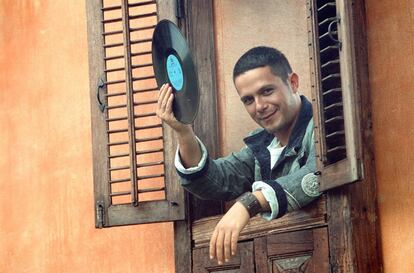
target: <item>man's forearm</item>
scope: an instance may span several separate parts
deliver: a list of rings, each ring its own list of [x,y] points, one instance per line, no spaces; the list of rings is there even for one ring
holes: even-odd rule
[[[270,207],[268,202],[263,194],[261,190],[257,190],[259,191],[254,191],[253,194],[255,195],[259,202],[263,210],[263,212],[270,211]]]
[[[192,129],[189,125],[185,130],[177,133],[179,148],[180,158],[183,165],[185,168],[196,167],[201,159],[202,153],[198,142]]]

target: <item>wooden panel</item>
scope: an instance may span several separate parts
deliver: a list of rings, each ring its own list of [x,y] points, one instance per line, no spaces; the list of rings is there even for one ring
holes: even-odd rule
[[[259,216],[253,217],[242,231],[240,235],[240,240],[244,240],[272,233],[278,233],[306,228],[321,226],[326,224],[326,199],[323,195],[319,200],[311,204],[304,209],[292,212],[287,214],[281,218],[272,221],[268,221]],[[195,246],[204,246],[208,244],[213,231],[215,227],[221,218],[221,216],[205,218],[194,222],[192,228],[193,239]]]
[[[217,97],[216,84],[216,70],[214,44],[213,17],[212,1],[198,0],[186,1],[186,27],[188,43],[192,52],[197,70],[199,80],[200,96],[200,103],[198,113],[194,123],[194,130],[196,134],[203,142],[206,146],[210,156],[214,158],[218,156],[219,148],[217,107],[216,102]],[[222,211],[222,202],[201,200],[196,198],[191,198],[190,212],[192,220],[221,213]]]
[[[312,229],[265,236],[254,239],[256,262],[256,272],[267,273],[280,273],[295,272],[312,273],[310,272],[326,273],[330,272],[329,265],[329,255],[328,244],[327,228]]]
[[[216,260],[209,260],[209,248],[207,247],[195,249],[193,252],[193,273],[204,273],[211,272],[234,273],[238,272],[249,273],[255,273],[254,264],[253,243],[251,240],[250,242],[239,243],[236,255],[231,258],[230,261],[226,262],[222,265],[218,265]]]

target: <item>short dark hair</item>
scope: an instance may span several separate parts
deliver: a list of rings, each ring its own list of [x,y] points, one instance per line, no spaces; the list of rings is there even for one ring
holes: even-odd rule
[[[289,75],[292,71],[291,67],[287,59],[284,54],[280,51],[278,49],[264,46],[259,46],[251,49],[242,55],[236,63],[233,70],[233,81],[240,75],[244,73],[249,70],[261,67],[269,66],[271,70],[274,75],[280,77],[286,84]]]

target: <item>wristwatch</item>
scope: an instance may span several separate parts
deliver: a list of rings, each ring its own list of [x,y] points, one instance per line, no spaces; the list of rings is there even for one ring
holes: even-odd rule
[[[258,213],[262,211],[262,208],[259,201],[256,196],[252,193],[250,192],[246,192],[237,199],[237,201],[241,203],[247,210],[250,216],[251,217],[255,216]]]

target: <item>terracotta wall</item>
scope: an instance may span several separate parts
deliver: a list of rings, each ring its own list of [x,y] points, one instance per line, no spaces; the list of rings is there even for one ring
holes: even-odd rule
[[[291,64],[292,68],[300,77],[299,91],[310,99],[310,73],[308,40],[306,6],[306,0],[287,1],[282,0],[240,1],[238,0],[214,0],[215,25],[217,80],[220,128],[221,152],[224,156],[245,146],[240,136],[244,136],[258,127],[248,114],[241,102],[233,83],[232,74],[234,65],[240,56],[252,47],[264,45],[278,48],[285,54]],[[242,119],[244,124],[239,124]]]
[[[382,242],[385,273],[405,273],[414,272],[414,260],[412,256],[414,252],[414,166],[414,145],[413,141],[414,131],[414,96],[412,80],[414,75],[414,2],[409,0],[386,1],[382,0],[366,0],[368,30],[369,68],[373,105],[373,120],[376,172],[378,188],[380,222],[382,233]]]
[[[94,229],[91,132],[85,4],[84,0],[68,1],[26,0],[1,0],[0,5],[0,154],[0,272],[28,272],[32,273],[63,272],[120,272],[165,273],[174,272],[172,228],[172,223],[122,227],[100,230]]]

